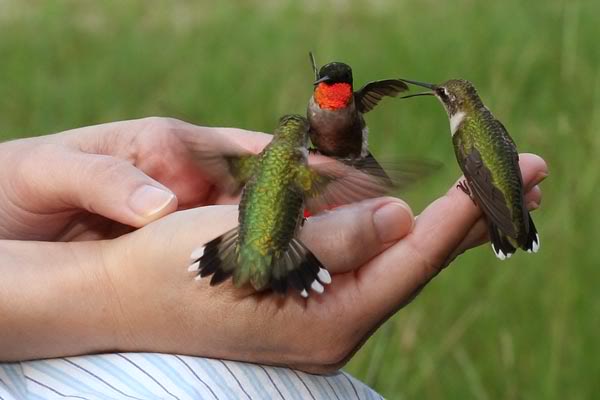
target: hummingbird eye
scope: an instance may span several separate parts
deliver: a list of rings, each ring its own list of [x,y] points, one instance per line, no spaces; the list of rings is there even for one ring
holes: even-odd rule
[[[437,89],[437,93],[444,102],[451,102],[455,100],[455,97],[452,95],[450,93],[446,87],[442,87]]]

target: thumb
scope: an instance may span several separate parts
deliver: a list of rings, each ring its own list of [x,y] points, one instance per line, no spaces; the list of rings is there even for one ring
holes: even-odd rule
[[[367,200],[341,207],[309,218],[300,233],[300,237],[307,246],[332,273],[342,273],[357,269],[411,232],[414,224],[414,217],[409,206],[401,200],[391,197],[382,197]]]
[[[355,270],[409,233],[412,229],[414,218],[408,205],[400,200],[390,197],[385,197],[362,201],[330,211],[308,219],[300,232],[300,238],[328,269],[332,273],[337,274]],[[134,276],[148,274],[149,265],[156,265],[169,274],[173,274],[173,266],[181,265],[180,279],[190,279],[187,268],[192,251],[236,226],[238,219],[238,206],[228,206],[208,206],[176,212],[145,227],[122,237],[117,242],[129,250],[122,253],[132,254],[140,270],[133,273]],[[158,254],[147,249],[161,249]]]
[[[24,160],[19,169],[20,176],[19,183],[26,187],[27,197],[37,199],[32,207],[34,212],[58,212],[76,208],[83,209],[130,226],[140,227],[177,209],[177,198],[170,190],[128,162],[111,156],[90,154],[52,144],[45,144],[37,148]]]

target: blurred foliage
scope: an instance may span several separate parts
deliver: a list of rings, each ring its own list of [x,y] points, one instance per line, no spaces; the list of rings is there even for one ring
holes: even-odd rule
[[[600,231],[600,216],[596,209],[600,169],[600,58],[599,1],[538,0],[497,2],[412,0],[330,1],[241,1],[237,2],[83,1],[0,1],[0,139],[56,132],[80,126],[153,115],[171,116],[204,125],[232,126],[269,132],[283,113],[303,113],[312,88],[308,50],[313,50],[319,63],[342,59],[353,66],[357,86],[369,80],[398,76],[436,82],[459,76],[474,81],[484,101],[505,124],[522,151],[538,153],[548,161],[551,176],[543,183],[544,205],[533,215],[541,235],[541,252],[534,256],[520,252],[507,262],[497,261],[488,246],[467,253],[433,281],[415,301],[387,322],[354,358],[347,369],[389,398],[591,398],[600,392],[600,295],[600,247],[592,241]],[[409,101],[386,100],[368,117],[374,153],[382,158],[416,154],[446,162],[444,171],[406,195],[416,211],[444,192],[459,174],[450,145],[447,117],[437,102],[423,98]]]

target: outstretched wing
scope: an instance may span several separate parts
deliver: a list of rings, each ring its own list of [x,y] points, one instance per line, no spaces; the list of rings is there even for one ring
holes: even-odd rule
[[[233,176],[238,186],[236,192],[240,190],[245,185],[255,172],[259,161],[259,156],[252,154],[246,154],[242,155],[225,155],[224,158],[227,164],[229,173]]]
[[[304,190],[306,197],[306,207],[311,214],[315,214],[324,210],[333,208],[338,206],[385,195],[393,191],[403,188],[434,171],[440,165],[434,162],[411,160],[403,162],[386,163],[380,164],[373,157],[368,158],[351,160],[347,159],[330,159],[321,163],[300,167],[297,177],[297,184]]]
[[[387,80],[382,80],[370,82],[354,93],[355,98],[355,102],[359,111],[362,113],[367,113],[375,107],[384,96],[395,97],[402,92],[408,90],[408,86],[402,81],[395,79],[389,79]]]
[[[244,149],[227,138],[219,135],[214,134],[212,135],[185,135],[179,136],[182,142],[191,155],[196,164],[211,181],[226,193],[233,195],[239,194],[243,187],[254,174],[259,163],[260,156]]]

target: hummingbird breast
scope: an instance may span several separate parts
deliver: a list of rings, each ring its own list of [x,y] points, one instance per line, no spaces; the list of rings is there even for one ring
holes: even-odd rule
[[[349,103],[347,107],[334,110],[323,109],[314,101],[314,97],[310,97],[307,114],[310,125],[310,129],[309,133],[312,144],[323,154],[330,156],[341,157],[360,157],[363,151],[363,138],[366,133],[366,126],[363,118],[356,108],[353,100]]]

